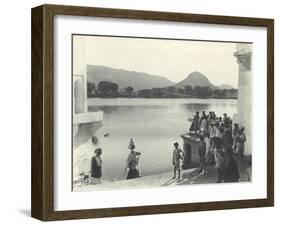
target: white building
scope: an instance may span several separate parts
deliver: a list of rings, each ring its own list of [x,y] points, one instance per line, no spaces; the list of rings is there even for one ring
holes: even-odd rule
[[[245,132],[247,140],[245,146],[245,154],[252,154],[251,146],[252,148],[252,122],[253,118],[252,103],[252,73],[251,68],[252,48],[252,44],[237,44],[237,51],[233,54],[236,58],[239,65],[239,71],[238,94],[238,106],[237,108],[238,112],[237,117],[237,122],[241,128],[241,126],[245,126]]]
[[[87,54],[87,49],[83,40],[84,39],[76,39],[73,43],[73,143],[74,147],[79,146],[82,142],[79,136],[79,128],[84,127],[82,126],[93,127],[88,129],[92,129],[88,132],[92,132],[92,134],[102,126],[100,125],[103,119],[103,111],[92,112],[88,112],[87,89],[87,61],[88,63]],[[79,48],[75,47],[79,45]]]
[[[84,44],[79,42],[79,48],[75,48],[75,44],[73,47],[73,99],[73,167],[73,179],[76,180],[81,173],[88,173],[89,167],[89,156],[94,154],[92,146],[90,145],[91,148],[84,148],[83,144],[87,146],[89,139],[95,134],[97,130],[101,128],[103,119],[103,111],[88,112],[87,89],[87,50]]]

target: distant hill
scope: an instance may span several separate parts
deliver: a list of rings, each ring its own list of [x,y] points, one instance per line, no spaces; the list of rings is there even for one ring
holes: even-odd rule
[[[143,89],[161,88],[174,85],[174,83],[164,77],[153,75],[146,73],[131,71],[121,69],[117,69],[109,67],[97,65],[87,65],[87,77],[88,81],[96,84],[97,86],[100,81],[109,81],[118,84],[120,90],[129,86],[133,87],[135,91]]]
[[[183,88],[187,85],[194,87],[197,86],[207,86],[213,89],[218,88],[212,84],[208,79],[206,76],[199,72],[195,71],[195,72],[190,73],[186,78],[175,85],[173,85],[177,88]]]
[[[227,84],[224,84],[217,86],[221,89],[236,89],[232,86]]]

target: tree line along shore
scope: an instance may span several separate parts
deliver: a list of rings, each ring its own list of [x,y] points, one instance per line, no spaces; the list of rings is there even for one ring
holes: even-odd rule
[[[173,86],[170,86],[162,88],[143,89],[139,90],[135,90],[134,87],[130,86],[120,89],[118,84],[112,82],[106,81],[101,81],[97,84],[87,81],[87,94],[88,98],[98,97],[107,98],[117,98],[121,97],[132,98],[203,98],[226,99],[237,99],[238,95],[238,89],[233,88],[231,89],[215,89],[208,86],[197,86],[193,87],[187,84],[184,88],[177,88]]]

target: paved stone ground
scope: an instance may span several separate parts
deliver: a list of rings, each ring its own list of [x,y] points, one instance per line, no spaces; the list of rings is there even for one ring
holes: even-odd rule
[[[182,177],[179,179],[173,179],[173,172],[169,172],[150,176],[147,176],[135,179],[109,182],[111,181],[105,181],[100,184],[88,184],[76,185],[73,189],[74,191],[93,190],[115,189],[128,188],[145,188],[149,187],[170,186],[187,185],[216,183],[216,171],[215,166],[209,166],[205,169],[207,169],[208,174],[201,174],[198,172],[198,168],[187,169],[182,171]],[[247,182],[249,181],[248,177],[249,169],[247,169],[247,163],[242,163],[237,160],[238,165],[240,174],[240,182]]]

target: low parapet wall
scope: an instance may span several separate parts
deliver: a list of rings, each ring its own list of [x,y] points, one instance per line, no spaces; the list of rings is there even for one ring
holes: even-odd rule
[[[183,169],[187,169],[198,166],[199,164],[199,159],[197,151],[198,149],[199,139],[200,141],[199,135],[191,133],[185,133],[187,134],[182,134],[181,136],[183,140],[183,150],[185,154],[184,156],[183,165]]]

